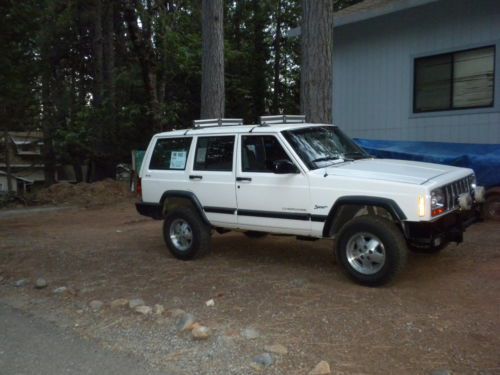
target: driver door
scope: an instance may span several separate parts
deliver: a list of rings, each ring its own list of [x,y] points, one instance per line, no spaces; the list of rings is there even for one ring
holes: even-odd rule
[[[236,178],[237,212],[237,220],[239,228],[258,231],[287,233],[301,235],[309,235],[311,231],[309,182],[307,176],[300,169],[275,135],[247,134],[240,136]],[[274,163],[279,160],[290,160],[297,168],[296,173],[278,174],[274,173]]]

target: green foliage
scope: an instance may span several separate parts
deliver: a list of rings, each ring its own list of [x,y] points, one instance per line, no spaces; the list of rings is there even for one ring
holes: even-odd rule
[[[201,60],[201,0],[44,0],[5,0],[0,3],[2,18],[0,25],[0,121],[8,130],[42,129],[52,136],[56,160],[60,163],[81,164],[90,160],[107,160],[110,164],[128,160],[132,148],[144,149],[152,134],[152,112],[158,110],[165,130],[189,126],[200,114]],[[225,38],[226,112],[228,117],[243,117],[247,122],[257,120],[258,116],[275,111],[286,113],[299,113],[299,38],[286,38],[286,31],[299,26],[301,9],[300,0],[228,0],[224,9]],[[114,93],[104,90],[101,101],[97,102],[98,62],[95,38],[97,20],[106,20],[102,9],[113,9],[112,27],[113,63],[110,75]],[[155,78],[159,108],[152,108],[146,88],[140,53],[134,50],[124,12],[126,6],[132,6],[141,32],[149,27],[154,59],[149,61]],[[358,0],[336,0],[336,10],[351,4]]]

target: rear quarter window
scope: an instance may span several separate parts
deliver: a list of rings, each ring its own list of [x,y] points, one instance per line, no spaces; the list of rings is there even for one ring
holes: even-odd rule
[[[158,139],[154,148],[149,166],[149,169],[154,170],[185,170],[187,160],[192,140],[191,136],[181,138],[166,138]]]

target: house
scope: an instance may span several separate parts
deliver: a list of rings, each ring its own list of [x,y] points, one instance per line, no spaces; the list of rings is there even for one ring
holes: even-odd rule
[[[14,193],[22,193],[30,190],[32,186],[41,185],[45,182],[44,166],[43,159],[43,133],[36,131],[29,131],[21,132],[9,131],[7,134],[7,140],[5,142],[4,133],[0,133],[0,194],[8,191],[6,153],[7,151],[10,167],[11,179],[11,188]],[[55,181],[76,182],[73,166],[57,165],[56,168]]]
[[[500,59],[497,55],[500,51],[500,0],[366,0],[335,13],[334,22],[334,37],[333,122],[353,137],[386,140],[454,142],[459,143],[500,144]]]

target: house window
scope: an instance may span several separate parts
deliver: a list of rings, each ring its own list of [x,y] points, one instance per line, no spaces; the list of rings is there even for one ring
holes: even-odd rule
[[[414,113],[449,110],[490,107],[494,106],[494,84],[495,46],[486,47],[414,59]]]

